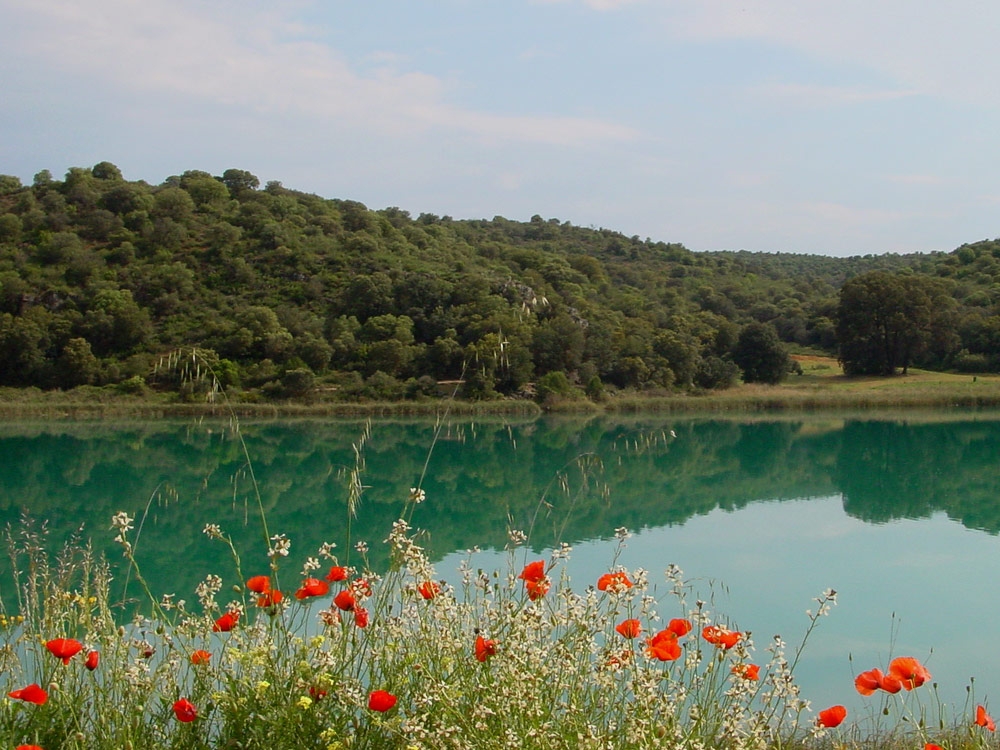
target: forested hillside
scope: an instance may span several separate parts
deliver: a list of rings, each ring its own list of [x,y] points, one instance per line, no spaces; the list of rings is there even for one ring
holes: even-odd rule
[[[948,308],[930,342],[912,350],[908,363],[942,368],[997,369],[1000,365],[1000,242],[980,241],[948,253],[837,258],[793,254],[695,253],[682,246],[536,217],[525,223],[502,219],[461,221],[425,213],[415,218],[399,209],[370,210],[358,202],[307,195],[234,168],[219,176],[191,170],[155,186],[125,179],[115,165],[103,161],[92,168],[72,168],[61,182],[42,170],[28,186],[15,177],[0,176],[0,385],[68,388],[84,384],[189,391],[192,385],[156,366],[173,351],[198,346],[225,386],[247,398],[403,398],[437,395],[440,381],[463,380],[468,398],[559,393],[578,386],[595,399],[610,389],[706,389],[729,386],[740,374],[732,356],[749,323],[767,324],[785,344],[839,353],[840,288],[849,280],[880,269],[895,278],[918,277],[933,282],[933,304]]]

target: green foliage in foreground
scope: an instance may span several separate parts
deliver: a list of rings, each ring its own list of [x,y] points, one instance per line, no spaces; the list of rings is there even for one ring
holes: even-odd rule
[[[255,175],[233,168],[218,176],[192,169],[156,185],[125,180],[117,166],[103,161],[91,168],[70,168],[61,182],[42,170],[30,186],[0,174],[0,385],[49,389],[114,385],[133,395],[154,387],[187,401],[199,395],[186,383],[163,377],[156,366],[171,350],[199,348],[211,362],[221,386],[251,402],[293,400],[427,400],[462,386],[460,395],[477,400],[513,397],[565,400],[565,386],[597,402],[613,391],[685,392],[727,388],[737,377],[732,351],[741,329],[751,324],[767,325],[785,345],[835,353],[842,333],[839,290],[851,279],[876,270],[906,279],[933,280],[933,295],[916,298],[948,301],[948,320],[906,335],[901,364],[979,372],[1000,369],[1000,242],[979,242],[946,254],[841,258],[735,252],[695,253],[682,246],[543,218],[463,220],[390,208],[376,211],[352,200],[325,199],[269,183],[262,190]],[[855,362],[850,345],[843,356]]]

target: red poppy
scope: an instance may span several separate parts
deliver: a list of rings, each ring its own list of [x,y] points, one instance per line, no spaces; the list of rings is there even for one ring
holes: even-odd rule
[[[496,642],[491,639],[486,639],[480,634],[476,639],[474,649],[476,659],[480,662],[486,662],[488,658],[496,654]]]
[[[717,626],[708,626],[703,629],[702,636],[707,642],[727,650],[736,645],[743,635],[738,631],[733,631]]]
[[[527,582],[540,583],[545,577],[545,565],[544,561],[540,560],[527,564],[524,568],[518,578]]]
[[[598,590],[603,591],[624,591],[634,585],[625,572],[618,571],[611,573],[606,573],[600,576],[597,585]]]
[[[380,712],[384,712],[389,710],[397,703],[397,697],[389,692],[382,690],[375,690],[370,693],[368,704],[369,709]]]
[[[903,686],[901,681],[892,675],[886,675],[882,673],[880,669],[875,668],[862,673],[857,676],[855,680],[855,686],[857,691],[863,695],[871,695],[875,690],[880,689],[893,694],[899,692]]]
[[[437,582],[431,581],[423,581],[417,588],[418,591],[422,598],[426,600],[430,600],[436,597],[440,593],[441,587]]]
[[[543,579],[537,581],[525,580],[525,587],[528,594],[528,598],[533,601],[545,596],[548,592],[550,588],[550,581],[544,577]]]
[[[678,659],[682,653],[677,634],[669,629],[666,629],[659,632],[651,638],[647,640],[647,647],[646,652],[648,656],[655,658],[661,661],[672,661]]]
[[[760,666],[753,664],[746,664],[742,665],[738,664],[732,667],[731,672],[747,680],[754,681],[759,680],[759,674]]]
[[[259,594],[262,594],[270,591],[271,585],[269,576],[261,575],[256,575],[247,580],[246,586],[249,591]]]
[[[369,612],[365,607],[356,606],[353,612],[356,626],[360,628],[365,628],[369,622]]]
[[[270,590],[261,593],[257,600],[257,606],[263,608],[275,606],[283,600],[283,595],[281,591],[277,590]]]
[[[315,701],[320,700],[328,695],[328,691],[322,688],[315,686],[310,686],[308,690],[310,697]]]
[[[820,725],[827,728],[832,728],[841,724],[846,717],[847,711],[845,707],[841,705],[836,705],[819,712],[817,722]]]
[[[45,646],[52,654],[63,661],[64,665],[68,665],[71,658],[83,649],[83,645],[75,639],[59,638],[47,641]]]
[[[903,688],[909,691],[922,685],[931,679],[931,675],[925,667],[916,659],[912,657],[899,657],[890,662],[889,669],[889,675],[900,681]]]
[[[217,618],[212,628],[213,632],[229,632],[235,627],[239,619],[239,612],[228,612]]]
[[[90,671],[96,670],[99,664],[100,656],[99,652],[95,650],[91,650],[87,655],[85,662],[85,667]]]
[[[642,630],[640,620],[632,618],[634,619],[627,619],[618,624],[615,629],[623,638],[632,639],[638,637]]]
[[[173,710],[178,720],[185,723],[194,721],[197,717],[197,709],[192,703],[185,698],[181,698],[173,704]]]
[[[200,649],[193,652],[190,657],[191,664],[196,665],[206,665],[210,663],[211,653],[205,650]]]
[[[44,749],[37,745],[20,745],[15,748],[15,750],[42,750]]]
[[[676,634],[679,638],[684,636],[692,630],[692,623],[686,619],[674,618],[669,621],[667,629]]]
[[[38,705],[42,705],[46,703],[48,696],[47,692],[37,684],[33,683],[25,687],[8,693],[8,696],[13,699],[20,700]]]
[[[983,705],[977,705],[976,712],[975,724],[983,727],[992,732],[996,730],[996,725],[993,719],[986,711]]]
[[[925,747],[924,750],[943,750],[942,746],[932,743],[925,743]]]
[[[348,573],[346,568],[338,565],[333,565],[325,577],[326,581],[337,582],[347,580]]]
[[[296,599],[302,600],[307,598],[327,595],[329,591],[329,585],[326,581],[316,578],[310,577],[303,580],[302,584],[295,594]]]
[[[334,598],[334,603],[340,610],[347,611],[352,611],[356,604],[356,600],[353,594],[349,589],[345,589],[337,594]]]

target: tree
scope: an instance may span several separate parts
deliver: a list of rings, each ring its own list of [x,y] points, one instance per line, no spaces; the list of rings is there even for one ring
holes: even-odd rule
[[[237,169],[227,169],[222,175],[222,181],[232,194],[236,196],[244,192],[254,191],[258,188],[260,183],[258,178],[248,171]]]
[[[743,372],[744,383],[778,384],[789,371],[790,359],[784,345],[779,338],[773,326],[765,323],[751,322],[741,331],[732,353],[732,359]]]
[[[841,363],[847,375],[869,374],[894,375],[899,367],[906,374],[908,366],[926,351],[933,340],[938,339],[939,323],[952,315],[953,305],[941,283],[930,277],[890,273],[885,271],[872,271],[849,280],[841,287],[837,327]]]

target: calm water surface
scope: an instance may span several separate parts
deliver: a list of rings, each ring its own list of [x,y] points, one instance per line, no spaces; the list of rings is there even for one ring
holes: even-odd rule
[[[375,421],[363,449],[365,490],[356,520],[346,514],[345,472],[356,466],[354,449],[364,429],[364,423],[309,421],[242,424],[252,468],[228,423],[0,424],[0,518],[17,529],[23,514],[47,523],[53,547],[78,530],[117,560],[108,525],[117,510],[146,518],[136,550],[153,590],[192,599],[194,586],[210,571],[233,579],[233,567],[222,548],[200,533],[206,523],[218,523],[235,538],[247,569],[264,566],[264,536],[249,475],[257,476],[269,531],[290,536],[294,570],[325,541],[336,542],[344,554],[356,540],[368,540],[376,568],[387,532],[411,486],[422,484],[429,499],[416,509],[412,524],[429,532],[425,542],[442,578],[456,580],[458,563],[476,546],[475,564],[488,569],[502,567],[508,526],[531,531],[530,555],[543,555],[560,540],[574,545],[567,570],[580,588],[594,581],[613,560],[615,527],[633,530],[620,562],[649,570],[654,583],[671,562],[680,565],[704,599],[741,629],[750,629],[760,649],[778,632],[794,648],[808,624],[805,611],[826,587],[838,590],[840,604],[820,624],[796,673],[807,697],[819,707],[844,702],[856,717],[874,704],[853,692],[853,676],[899,655],[917,655],[931,670],[943,701],[961,710],[971,676],[978,700],[1000,693],[1000,655],[991,635],[1000,614],[994,583],[1000,578],[1000,414],[954,413],[777,419],[617,419],[451,422]],[[677,616],[666,600],[661,612]]]

